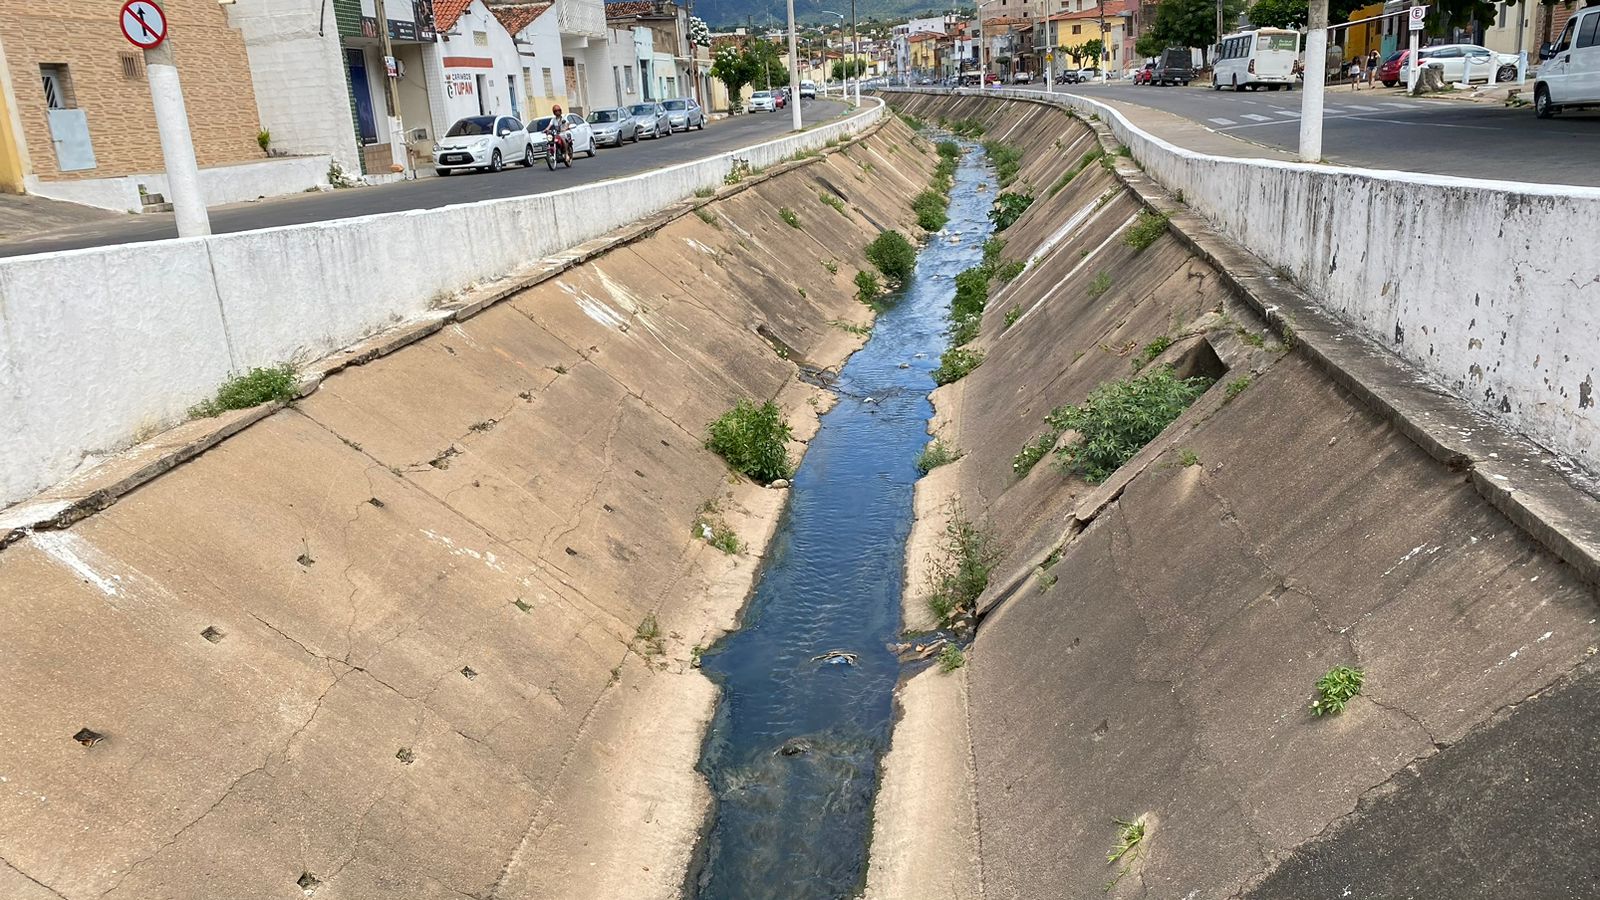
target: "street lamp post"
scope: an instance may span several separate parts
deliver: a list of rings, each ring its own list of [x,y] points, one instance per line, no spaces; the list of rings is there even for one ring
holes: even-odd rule
[[[851,22],[852,58],[847,68],[854,77],[854,101],[858,107],[860,103],[860,95],[861,73],[856,67],[859,61],[859,38],[856,21],[856,5],[855,0],[851,0]]]

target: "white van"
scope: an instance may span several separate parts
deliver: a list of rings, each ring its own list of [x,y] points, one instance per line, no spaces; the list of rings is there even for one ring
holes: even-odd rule
[[[1274,91],[1282,87],[1292,90],[1295,82],[1294,72],[1300,49],[1300,35],[1296,31],[1272,28],[1262,28],[1225,36],[1220,42],[1213,74],[1213,90],[1220,90],[1226,86],[1238,91],[1265,87]]]
[[[1543,61],[1538,70],[1535,86],[1534,105],[1538,118],[1548,118],[1561,110],[1600,105],[1600,6],[1590,6],[1574,14],[1557,40],[1541,48],[1540,56]]]

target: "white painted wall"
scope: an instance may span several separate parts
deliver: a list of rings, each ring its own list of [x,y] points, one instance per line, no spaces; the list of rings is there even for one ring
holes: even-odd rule
[[[554,104],[566,105],[564,68],[561,35],[558,28],[556,15],[548,10],[516,36],[520,57],[519,66],[531,75],[532,85],[531,102],[524,103],[524,119],[530,119],[548,113]],[[546,67],[551,70],[554,94],[546,86],[543,79],[543,71]]]
[[[642,174],[550,193],[257,231],[0,259],[0,498],[0,506],[17,502],[69,476],[86,461],[129,445],[139,432],[173,424],[194,404],[210,396],[227,374],[257,366],[316,359],[409,318],[426,315],[437,297],[507,274],[691,197],[699,189],[720,186],[737,158],[763,168],[867,127],[881,116],[881,104],[868,98],[865,108],[852,117],[757,145]],[[452,252],[415,252],[443,246]]]
[[[1382,344],[1474,406],[1547,447],[1600,471],[1600,188],[1532,184],[1211,156],[1180,148],[1140,130],[1109,105],[1077,96],[991,89],[990,95],[1067,105],[1100,116],[1150,175],[1171,190],[1181,189],[1186,203],[1267,263],[1290,272],[1296,283],[1362,335]]]
[[[474,0],[449,34],[441,34],[438,42],[427,47],[424,52],[431,61],[429,65],[429,87],[434,92],[431,105],[435,119],[435,134],[443,135],[453,122],[461,118],[480,114],[477,76],[484,76],[482,113],[512,115],[512,105],[509,84],[516,81],[519,101],[522,97],[522,58],[512,37],[489,11],[482,0]],[[463,65],[448,66],[443,63],[450,58],[489,60],[490,68]],[[486,36],[487,45],[479,45],[474,35],[480,32]],[[436,83],[431,77],[436,71],[440,77]],[[522,102],[522,112],[526,114],[527,104]]]
[[[346,172],[361,172],[341,50],[332,5],[321,0],[240,0],[225,8],[230,25],[240,30],[245,43],[262,127],[271,132],[275,148],[291,154],[330,154]]]

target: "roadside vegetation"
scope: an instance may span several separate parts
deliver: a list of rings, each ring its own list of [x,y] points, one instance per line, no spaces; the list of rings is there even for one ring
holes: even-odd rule
[[[958,618],[974,611],[977,600],[986,587],[1000,554],[990,537],[962,515],[959,507],[953,507],[939,556],[930,564],[930,577],[934,590],[928,601],[930,609],[942,625],[948,625]]]
[[[285,364],[277,367],[255,368],[246,373],[229,377],[219,388],[215,397],[192,406],[188,411],[190,418],[209,418],[231,410],[247,409],[268,402],[287,403],[295,399],[298,389],[298,380],[293,366]]]
[[[1095,388],[1081,404],[1058,407],[1045,417],[1046,430],[1027,443],[1013,459],[1013,472],[1024,476],[1053,449],[1062,472],[1080,475],[1092,484],[1102,482],[1153,440],[1214,382],[1205,376],[1177,379],[1170,367],[1162,366],[1125,379],[1106,382]],[[1056,449],[1057,443],[1068,430],[1077,434],[1073,440]]]
[[[916,247],[903,235],[894,229],[882,233],[869,244],[864,251],[868,260],[874,264],[885,277],[896,283],[902,282],[909,277],[914,268],[916,260]]]
[[[1166,233],[1169,219],[1168,215],[1143,209],[1139,214],[1134,224],[1129,227],[1123,236],[1123,242],[1138,252],[1145,250]]]
[[[1014,224],[1031,205],[1034,199],[1030,193],[1003,192],[996,198],[995,205],[989,215],[997,233],[1004,231]]]
[[[763,484],[790,477],[792,465],[787,452],[787,442],[792,434],[790,426],[775,403],[770,401],[758,405],[750,400],[742,400],[711,424],[705,446],[722,456],[734,469]]]

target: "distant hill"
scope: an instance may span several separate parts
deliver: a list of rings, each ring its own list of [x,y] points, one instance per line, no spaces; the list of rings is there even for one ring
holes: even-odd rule
[[[758,26],[770,23],[779,27],[786,22],[786,2],[782,0],[694,0],[693,13],[704,19],[714,31],[745,25],[749,16]],[[900,19],[925,14],[933,17],[953,8],[948,2],[942,5],[933,0],[857,0],[855,10],[858,23],[870,17],[876,17],[882,20]],[[849,16],[849,0],[795,0],[796,18],[803,23],[833,23],[834,17],[821,14],[821,10],[834,10]]]

